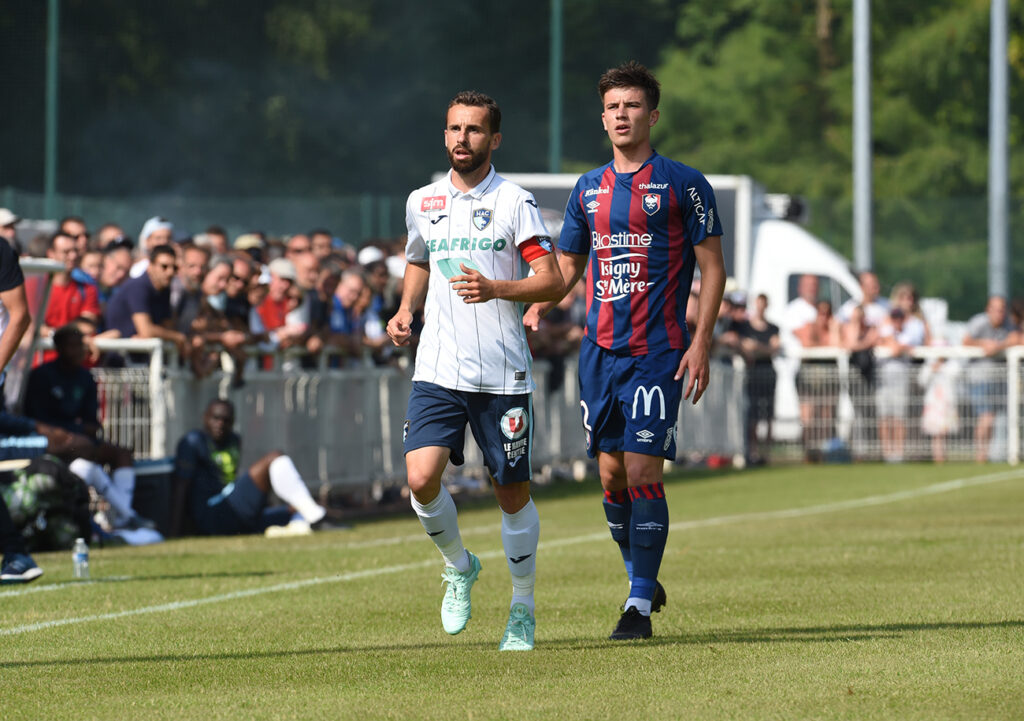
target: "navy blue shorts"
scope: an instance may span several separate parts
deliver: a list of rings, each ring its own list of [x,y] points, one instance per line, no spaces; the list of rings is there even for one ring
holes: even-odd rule
[[[247,471],[238,476],[230,488],[224,487],[226,492],[209,499],[206,507],[200,517],[195,519],[200,533],[208,535],[231,535],[261,532],[271,525],[287,525],[293,513],[286,507],[282,506],[267,508],[267,495],[257,487]]]
[[[532,394],[500,395],[486,393],[455,391],[427,382],[413,382],[403,436],[405,453],[424,447],[445,447],[451,450],[450,460],[455,466],[464,464],[465,431],[467,423],[483,454],[487,470],[499,485],[531,480],[532,408]]]
[[[579,375],[583,424],[586,434],[588,456],[595,457],[597,452],[631,452],[674,459],[676,455],[676,425],[684,382],[673,380],[684,351],[674,349],[637,356],[618,356],[598,346],[585,338],[581,345],[579,360]]]

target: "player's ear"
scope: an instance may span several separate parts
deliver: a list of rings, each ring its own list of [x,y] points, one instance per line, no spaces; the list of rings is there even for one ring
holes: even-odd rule
[[[658,109],[655,109],[651,111],[649,119],[649,126],[652,127],[656,124],[660,116],[660,113]]]
[[[501,133],[499,132],[492,136],[491,144],[490,148],[492,151],[497,149],[500,145],[502,137]]]

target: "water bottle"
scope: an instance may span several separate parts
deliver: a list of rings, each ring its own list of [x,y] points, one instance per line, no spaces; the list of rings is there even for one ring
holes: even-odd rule
[[[74,543],[72,556],[73,558],[73,578],[84,580],[89,580],[89,548],[83,538],[77,538]]]

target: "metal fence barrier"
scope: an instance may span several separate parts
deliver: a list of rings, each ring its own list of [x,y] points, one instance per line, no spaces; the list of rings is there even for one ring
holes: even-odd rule
[[[985,460],[1019,462],[1021,447],[1021,347],[1008,350],[1005,359],[983,359],[975,348],[924,348],[905,359],[878,357],[869,373],[836,348],[807,351],[800,360],[776,358],[771,389],[764,374],[749,372],[740,359],[713,359],[710,386],[697,406],[684,400],[679,412],[678,461],[687,462],[718,456],[738,462],[749,457],[749,431],[765,447],[770,461],[825,460]],[[150,353],[147,365],[93,369],[100,388],[101,421],[108,439],[133,448],[140,459],[173,456],[178,438],[200,424],[203,408],[216,396],[234,401],[243,438],[243,463],[250,463],[269,450],[280,449],[292,456],[304,478],[323,487],[398,482],[404,479],[402,432],[411,380],[408,370],[391,366],[332,369],[325,362],[310,370],[295,369],[285,353],[274,354],[273,370],[254,368],[246,372],[244,387],[232,388],[225,373],[199,379],[178,364],[175,355],[155,341],[100,341],[102,349]],[[575,357],[555,366],[539,359],[534,366],[536,427],[533,460],[536,469],[567,468],[586,460]],[[482,456],[469,440],[462,475],[484,478]],[[768,413],[753,412],[768,397]]]

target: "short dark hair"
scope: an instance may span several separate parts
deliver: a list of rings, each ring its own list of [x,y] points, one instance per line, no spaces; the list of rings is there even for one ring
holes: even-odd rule
[[[161,255],[170,255],[176,258],[177,256],[174,247],[168,244],[162,244],[156,246],[150,251],[149,256],[150,261],[153,262]]]
[[[48,250],[52,250],[55,246],[56,240],[60,237],[64,237],[71,241],[72,243],[76,242],[75,238],[62,230],[57,230],[49,239],[47,247]]]
[[[52,335],[52,339],[55,349],[59,350],[64,347],[70,342],[75,341],[80,341],[84,336],[81,330],[73,323],[69,323],[57,329]]]
[[[660,84],[654,76],[646,67],[639,63],[631,60],[615,68],[608,69],[601,77],[598,84],[599,96],[603,102],[605,94],[612,88],[638,88],[643,90],[649,109],[653,110],[657,108],[660,100]]]
[[[499,107],[495,100],[485,94],[475,91],[461,91],[452,98],[448,105],[446,111],[456,105],[460,105],[482,107],[488,111],[489,121],[489,131],[493,134],[500,132],[501,116],[501,112]]]

